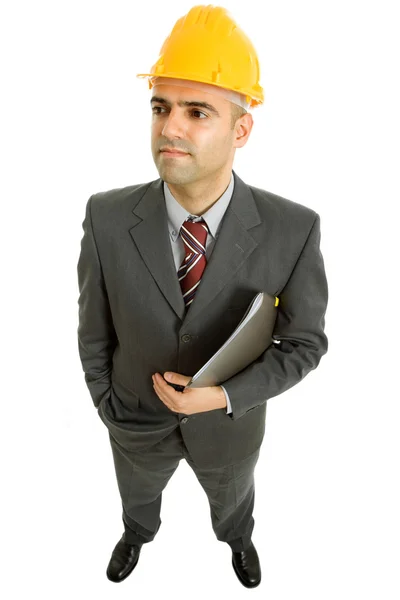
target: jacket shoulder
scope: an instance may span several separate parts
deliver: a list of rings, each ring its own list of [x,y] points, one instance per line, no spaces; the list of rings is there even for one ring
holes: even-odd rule
[[[264,210],[272,211],[282,218],[289,218],[309,221],[313,222],[318,215],[316,211],[305,205],[257,187],[249,185],[251,191],[258,208],[262,214]]]
[[[132,207],[136,198],[138,202],[148,188],[155,181],[150,181],[150,182],[132,185],[119,188],[115,188],[105,191],[101,191],[93,194],[90,198],[91,203],[97,207],[95,208],[104,208],[104,209],[117,207],[116,206],[124,203],[128,198],[131,203],[133,201]]]

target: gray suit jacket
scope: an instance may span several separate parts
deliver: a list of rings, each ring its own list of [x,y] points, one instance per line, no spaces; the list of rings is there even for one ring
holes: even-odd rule
[[[324,331],[328,289],[320,243],[320,217],[312,209],[244,183],[234,172],[235,186],[232,198],[224,216],[218,240],[206,268],[194,300],[186,314],[169,238],[162,179],[95,194],[87,201],[78,266],[79,296],[78,347],[86,382],[94,404],[111,435],[125,447],[134,451],[142,451],[158,442],[178,426],[194,461],[201,467],[217,467],[241,461],[259,448],[264,437],[267,400],[282,393],[296,384],[318,365],[329,345]],[[281,344],[274,344],[249,366],[223,383],[229,395],[233,412],[229,416],[224,408],[186,416],[170,411],[154,392],[151,375],[169,370],[191,376],[217,351],[238,324],[255,294],[261,290],[281,298],[273,337]]]

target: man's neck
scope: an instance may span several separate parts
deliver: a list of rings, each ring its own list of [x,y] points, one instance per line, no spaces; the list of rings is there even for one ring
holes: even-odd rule
[[[232,174],[231,171],[219,180],[196,182],[190,185],[181,186],[167,183],[170,190],[175,199],[191,214],[200,216],[206,212],[221,197],[228,187],[231,179]]]

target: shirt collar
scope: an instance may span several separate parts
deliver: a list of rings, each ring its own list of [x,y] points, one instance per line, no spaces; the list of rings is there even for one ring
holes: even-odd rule
[[[213,239],[217,239],[221,221],[233,195],[234,183],[234,178],[232,172],[230,182],[227,189],[223,194],[202,216],[206,222]],[[181,226],[188,216],[196,216],[191,214],[183,207],[179,203],[172,194],[166,182],[163,183],[164,194],[168,218],[168,226],[171,239],[175,242],[179,235]]]

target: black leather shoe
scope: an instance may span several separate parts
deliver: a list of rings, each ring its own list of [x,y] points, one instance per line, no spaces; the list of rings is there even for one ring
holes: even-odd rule
[[[117,544],[114,549],[106,572],[108,579],[114,582],[121,582],[133,571],[138,561],[142,544],[138,544],[132,545],[125,542],[124,533],[120,540]]]
[[[261,570],[258,555],[253,543],[252,541],[250,545],[246,550],[239,552],[232,552],[232,564],[235,572],[239,580],[244,586],[249,588],[256,587],[261,582]]]

